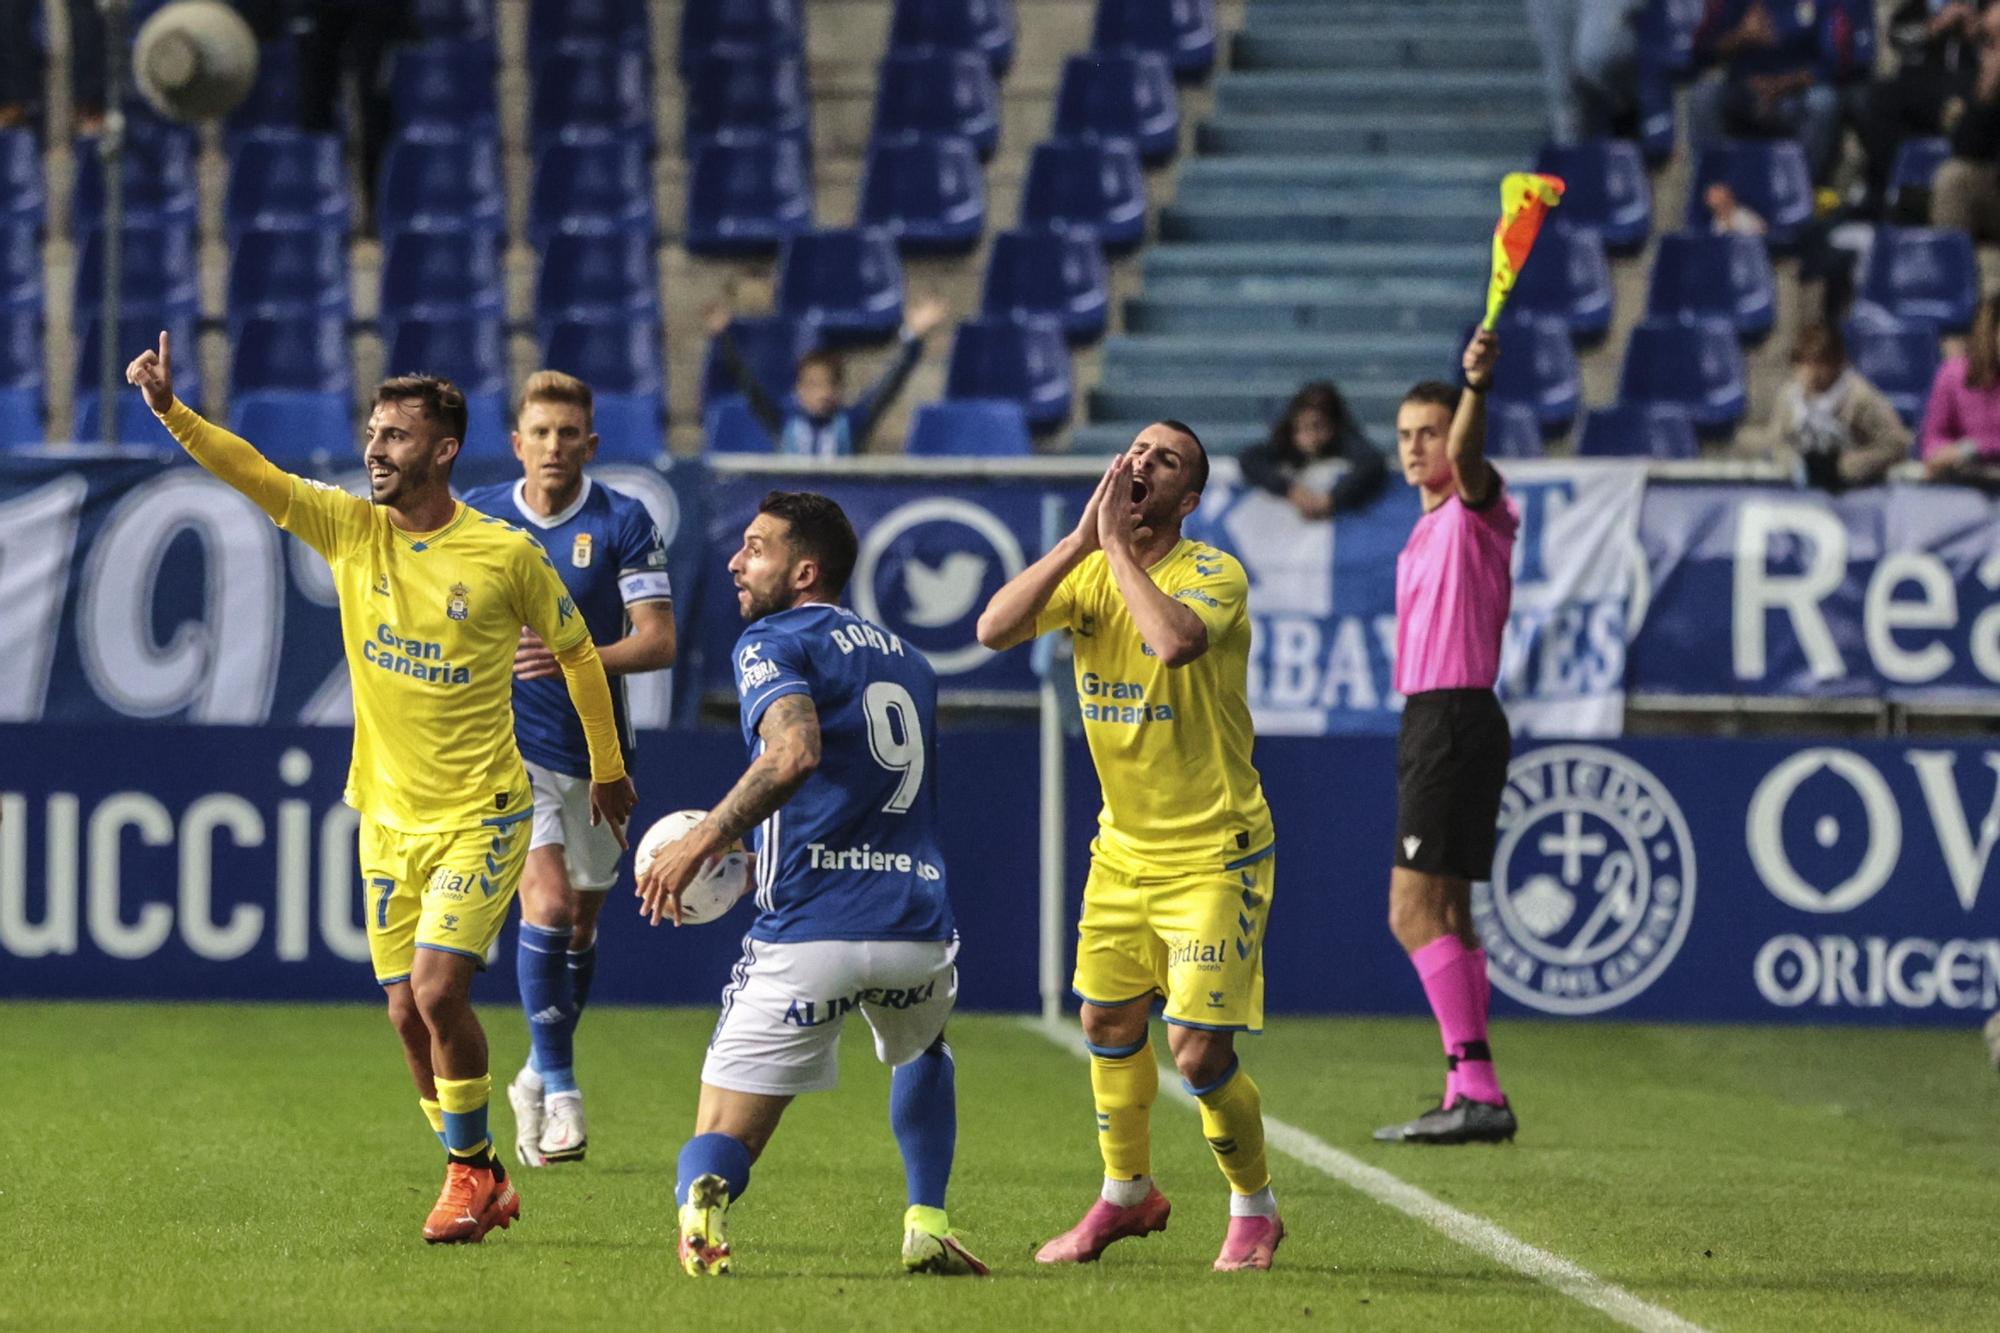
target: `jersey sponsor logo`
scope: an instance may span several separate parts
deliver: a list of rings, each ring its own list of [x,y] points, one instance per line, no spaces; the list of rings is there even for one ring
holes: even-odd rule
[[[744,695],[775,680],[780,673],[779,664],[761,658],[762,647],[761,642],[753,642],[742,649],[738,657],[739,691]]]
[[[1181,589],[1173,594],[1174,599],[1197,602],[1213,609],[1219,609],[1221,605],[1219,601],[1206,593],[1196,588],[1189,587]]]
[[[376,578],[372,587],[372,591],[381,595],[389,595],[391,590],[389,576],[385,573]]]
[[[436,641],[402,637],[387,623],[379,623],[373,638],[362,641],[361,652],[363,660],[381,670],[410,677],[428,684],[458,685],[470,682],[469,669],[443,660],[443,645]]]
[[[449,588],[445,614],[452,620],[463,621],[467,619],[469,612],[469,588],[464,583],[455,583]]]
[[[871,526],[861,541],[853,584],[855,609],[863,619],[882,625],[923,652],[939,675],[963,674],[985,665],[993,655],[976,641],[977,612],[1000,586],[1026,566],[1019,540],[1006,523],[981,504],[955,497],[933,497],[902,504]]]
[[[1511,763],[1499,819],[1500,835],[1491,883],[1473,886],[1473,911],[1494,986],[1524,1004],[1553,1014],[1590,1014],[1615,1009],[1645,991],[1670,965],[1685,939],[1695,907],[1696,867],[1693,843],[1684,816],[1663,782],[1627,757],[1593,746],[1561,745],[1534,750]]]
[[[1148,702],[1145,685],[1137,682],[1107,680],[1093,672],[1085,672],[1078,680],[1081,716],[1086,721],[1132,724],[1174,720],[1175,715],[1171,704]]]
[[[590,532],[580,532],[575,535],[572,545],[571,556],[571,566],[578,568],[587,568],[591,565],[593,556],[593,540]]]
[[[787,1024],[802,1027],[814,1027],[837,1020],[859,1005],[866,1004],[879,1008],[906,1010],[930,1001],[935,993],[937,984],[934,980],[917,987],[903,988],[870,988],[859,991],[850,997],[837,997],[823,1001],[807,1000],[794,1000],[789,1003],[784,1019]]]
[[[1168,937],[1167,941],[1169,948],[1168,967],[1192,966],[1201,971],[1220,971],[1227,961],[1229,953],[1228,941],[1224,939],[1205,940],[1198,937]]]

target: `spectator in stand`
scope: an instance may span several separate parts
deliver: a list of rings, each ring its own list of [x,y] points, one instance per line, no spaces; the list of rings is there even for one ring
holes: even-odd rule
[[[1322,520],[1364,506],[1383,488],[1388,474],[1384,458],[1356,422],[1336,387],[1327,381],[1306,384],[1293,397],[1265,443],[1243,451],[1238,462],[1246,482],[1289,501],[1302,518]],[[1335,460],[1348,464],[1336,481],[1332,475]]]
[[[1976,91],[1983,0],[1900,0],[1889,17],[1889,41],[1895,60],[1894,72],[1866,88],[1858,128],[1867,163],[1867,215],[1882,216],[1897,148],[1906,137],[1943,135],[1958,120]]]
[[[716,341],[726,369],[754,415],[783,454],[829,457],[862,453],[873,430],[892,405],[922,355],[925,336],[948,318],[948,306],[940,300],[928,297],[909,307],[894,360],[851,405],[845,400],[845,359],[837,352],[817,349],[800,359],[792,395],[783,405],[774,401],[743,361],[727,328],[732,312],[727,301],[717,303],[709,312],[708,329]]]
[[[1825,184],[1838,162],[1842,121],[1841,96],[1833,81],[1853,73],[1857,45],[1850,11],[1836,0],[1709,0],[1693,41],[1697,61],[1722,65],[1721,75],[1698,84],[1690,95],[1690,137],[1698,149],[1727,135],[1760,138],[1797,137],[1803,144],[1814,183]]]
[[[1990,487],[2000,485],[2000,291],[1986,296],[1977,309],[1965,352],[1945,359],[1934,380],[1920,431],[1921,451],[1927,476],[1934,480],[1954,481]]]
[[[1752,441],[1744,452],[1790,465],[1800,484],[1833,492],[1880,483],[1894,465],[1910,457],[1911,434],[1885,396],[1849,363],[1842,337],[1833,325],[1815,322],[1802,328],[1790,351],[1793,376],[1781,392],[1772,428],[1763,441]]]
[[[1932,225],[1968,231],[1978,242],[2000,242],[2000,4],[1989,5],[1978,17],[1974,25],[1978,47],[1977,70],[1972,94],[1953,128],[1951,138],[1952,157],[1940,169],[1933,181]]]
[[[1529,0],[1529,21],[1541,52],[1549,116],[1549,137],[1559,145],[1571,145],[1585,138],[1610,135],[1614,122],[1636,112],[1637,44],[1636,25],[1647,0]]]
[[[1734,234],[1753,236],[1764,236],[1768,229],[1766,222],[1757,212],[1740,202],[1730,185],[1720,180],[1710,184],[1704,193],[1703,202],[1710,215],[1712,232],[1717,235]]]
[[[298,43],[300,127],[314,133],[340,133],[344,91],[351,81],[358,117],[362,197],[361,230],[372,233],[374,222],[374,192],[392,123],[391,74],[396,45],[418,35],[414,0],[310,0],[300,5],[292,26]]]

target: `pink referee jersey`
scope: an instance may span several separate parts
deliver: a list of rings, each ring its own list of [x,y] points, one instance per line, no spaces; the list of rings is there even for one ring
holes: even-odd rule
[[[1497,497],[1481,509],[1468,508],[1456,494],[1419,519],[1398,559],[1396,586],[1397,632],[1394,686],[1404,696],[1441,689],[1492,689],[1498,675],[1502,635],[1511,606],[1511,555],[1519,524],[1519,513],[1496,473]]]

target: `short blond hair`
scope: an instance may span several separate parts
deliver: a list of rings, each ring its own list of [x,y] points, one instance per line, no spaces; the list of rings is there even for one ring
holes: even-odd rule
[[[590,387],[580,379],[561,371],[546,369],[533,373],[525,382],[515,413],[516,425],[530,403],[538,401],[577,407],[585,413],[587,430],[593,425],[593,396]]]

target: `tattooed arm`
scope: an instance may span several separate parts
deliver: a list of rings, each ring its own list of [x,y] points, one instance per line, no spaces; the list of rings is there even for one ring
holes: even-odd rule
[[[809,696],[802,692],[783,695],[767,707],[757,727],[765,747],[726,796],[697,827],[661,850],[636,886],[642,913],[656,926],[664,915],[680,923],[680,895],[702,867],[785,804],[801,787],[821,761],[821,737],[816,710]]]

